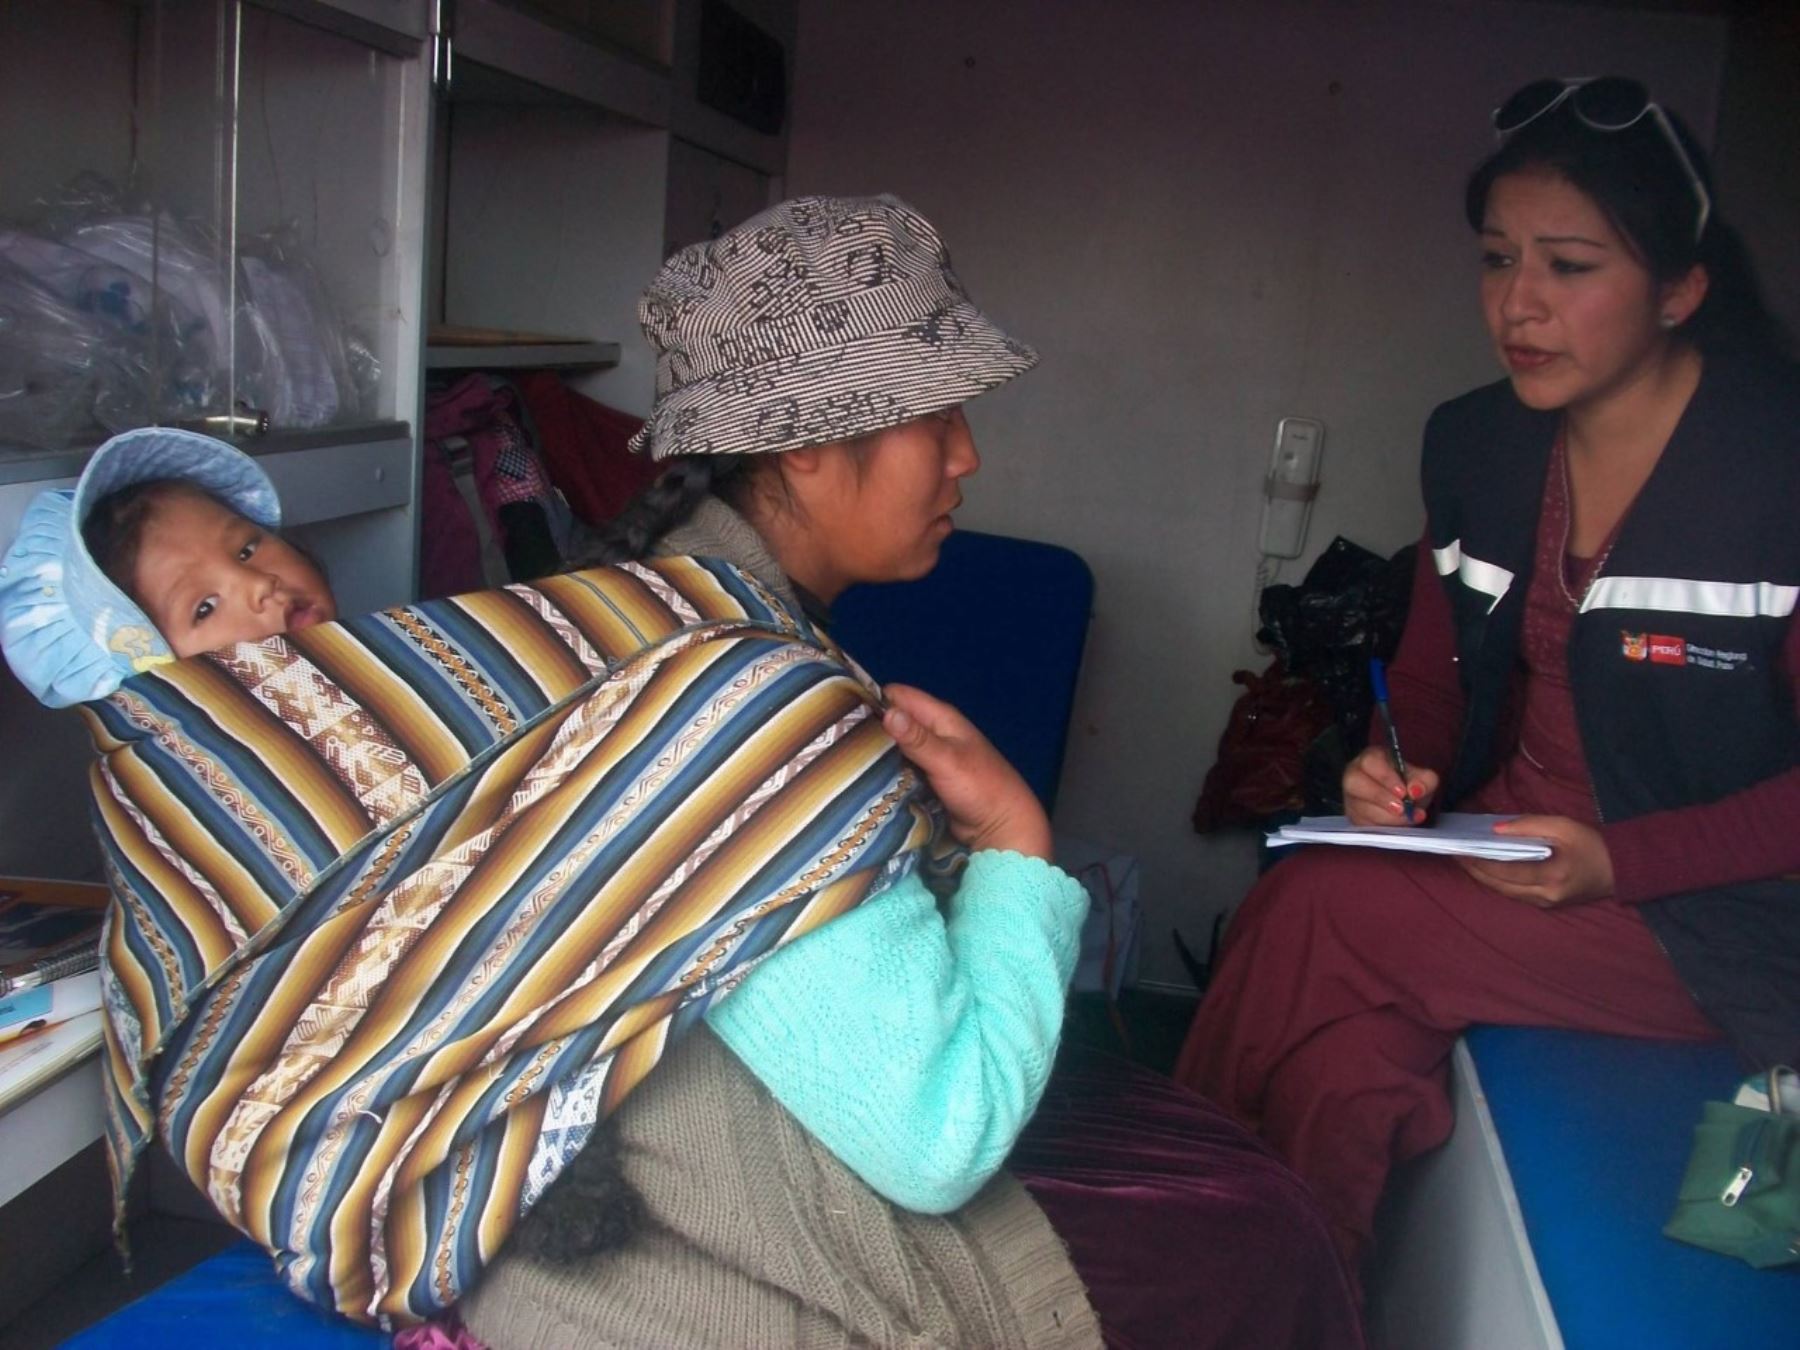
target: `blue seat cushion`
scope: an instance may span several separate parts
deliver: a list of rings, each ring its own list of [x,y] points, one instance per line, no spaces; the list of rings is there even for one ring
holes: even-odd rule
[[[214,1346],[278,1346],[312,1350],[381,1350],[392,1342],[388,1335],[330,1316],[299,1300],[278,1280],[268,1253],[247,1239],[214,1256],[63,1343],[66,1350],[191,1350]]]
[[[1729,1100],[1742,1074],[1725,1043],[1661,1043],[1556,1030],[1486,1027],[1470,1031],[1469,1042],[1542,1277],[1568,1350],[1800,1345],[1800,1270],[1757,1271],[1734,1259],[1663,1237],[1705,1100]]]
[[[1093,576],[1079,555],[1056,545],[960,530],[945,540],[937,569],[915,582],[851,588],[833,605],[832,635],[878,680],[912,684],[958,706],[1021,773],[1047,807],[1053,809],[1093,595]]]

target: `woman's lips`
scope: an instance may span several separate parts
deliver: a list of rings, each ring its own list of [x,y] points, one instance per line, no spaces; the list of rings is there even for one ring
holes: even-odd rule
[[[1516,371],[1537,371],[1556,359],[1556,353],[1528,346],[1505,345],[1502,352],[1509,369]]]

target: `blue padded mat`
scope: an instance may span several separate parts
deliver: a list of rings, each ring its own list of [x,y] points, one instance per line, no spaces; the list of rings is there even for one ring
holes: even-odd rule
[[[1800,1345],[1800,1268],[1759,1272],[1733,1259],[1663,1237],[1660,1231],[1672,1208],[1704,1100],[1730,1100],[1742,1073],[1723,1044],[1670,1044],[1553,1030],[1478,1027],[1467,1037],[1518,1196],[1531,1244],[1568,1350],[1693,1350]]]
[[[219,1346],[277,1346],[319,1350],[380,1350],[391,1343],[389,1335],[325,1315],[294,1296],[277,1279],[269,1255],[247,1239],[215,1256],[63,1343],[66,1350],[191,1350]]]
[[[960,530],[945,540],[938,568],[921,581],[851,588],[833,606],[832,636],[878,680],[912,684],[958,706],[1011,761],[1049,809],[1053,809],[1093,594],[1093,576],[1079,555],[1055,545]]]

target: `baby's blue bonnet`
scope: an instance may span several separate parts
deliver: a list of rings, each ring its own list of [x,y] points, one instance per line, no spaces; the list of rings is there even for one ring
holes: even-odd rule
[[[17,537],[0,559],[0,644],[13,671],[32,694],[49,707],[62,707],[106,696],[131,675],[175,658],[164,639],[141,609],[103,573],[87,551],[80,525],[94,505],[110,493],[135,483],[161,479],[181,479],[207,490],[247,518],[270,530],[280,526],[280,504],[272,481],[251,457],[212,437],[175,429],[145,428],[114,436],[93,453],[74,488],[42,491],[26,509]]]

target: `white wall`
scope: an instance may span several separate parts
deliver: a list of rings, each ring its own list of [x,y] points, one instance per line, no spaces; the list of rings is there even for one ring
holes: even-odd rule
[[[635,316],[638,294],[663,262],[661,222],[667,191],[669,133],[583,109],[554,106],[462,104],[454,108],[451,122],[444,283],[444,318],[451,323],[619,342],[622,357],[617,367],[571,381],[585,394],[641,416],[649,412],[654,374],[652,353],[639,334]]]
[[[1065,543],[1090,561],[1099,592],[1058,809],[1059,828],[1134,851],[1144,862],[1145,979],[1186,983],[1167,934],[1173,924],[1202,947],[1212,914],[1240,899],[1253,865],[1247,836],[1196,837],[1188,818],[1235,693],[1232,669],[1266,664],[1250,644],[1261,478],[1280,416],[1307,415],[1325,422],[1324,483],[1308,539],[1313,552],[1339,533],[1386,552],[1417,534],[1416,454],[1422,422],[1434,402],[1495,377],[1474,306],[1474,244],[1460,216],[1461,181],[1490,145],[1488,110],[1523,81],[1549,73],[1634,72],[1710,137],[1725,43],[1723,19],[1532,3],[1279,0],[1240,5],[1157,0],[802,0],[789,174],[791,192],[897,191],[939,223],[975,299],[1043,355],[1040,369],[976,404],[971,416],[986,459],[962,517],[967,526]]]

